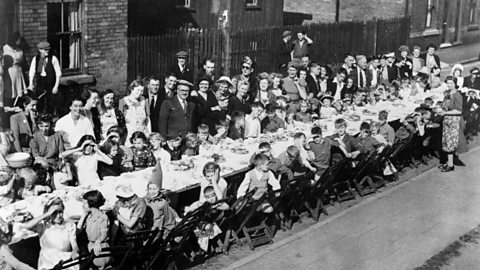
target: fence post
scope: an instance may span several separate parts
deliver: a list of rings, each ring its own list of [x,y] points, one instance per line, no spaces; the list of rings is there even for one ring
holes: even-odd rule
[[[229,26],[227,25],[228,26],[222,28],[222,33],[224,37],[223,56],[224,62],[223,71],[223,75],[230,76],[230,72],[231,72],[230,68],[231,64],[231,52],[232,48],[231,43],[231,30]]]
[[[373,50],[375,57],[377,54],[377,40],[378,32],[377,34],[378,28],[378,21],[376,17],[373,17],[373,26],[374,24],[373,35],[374,35],[373,38],[374,41],[373,46]]]

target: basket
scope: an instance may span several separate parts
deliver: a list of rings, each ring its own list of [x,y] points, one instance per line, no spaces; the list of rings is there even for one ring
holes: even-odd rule
[[[6,160],[8,164],[11,168],[21,168],[30,166],[32,161],[30,154],[17,152],[17,153],[10,154],[5,157]]]

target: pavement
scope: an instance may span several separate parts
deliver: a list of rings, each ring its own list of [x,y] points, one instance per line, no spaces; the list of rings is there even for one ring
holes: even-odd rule
[[[464,67],[464,71],[462,75],[465,77],[469,75],[470,68],[476,67],[480,67],[480,43],[475,43],[471,44],[454,46],[446,48],[439,49],[436,53],[440,57],[442,64],[442,68],[441,77],[444,78],[449,75],[451,75],[452,68],[454,64],[461,63]]]
[[[435,168],[419,175],[410,180],[365,200],[302,231],[230,264],[226,269],[356,269],[361,270],[390,269],[411,269],[422,264],[433,255],[437,253],[466,232],[480,224],[480,182],[478,178],[480,167],[475,166],[480,155],[480,148],[476,148],[461,156],[467,167],[456,167],[454,172],[442,173]]]

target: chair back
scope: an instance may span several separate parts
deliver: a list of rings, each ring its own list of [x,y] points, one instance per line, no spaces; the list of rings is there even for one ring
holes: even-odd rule
[[[52,269],[52,270],[56,270],[67,269],[71,267],[76,266],[78,265],[80,270],[85,270],[90,269],[91,266],[94,258],[94,256],[93,252],[89,252],[91,253],[86,253],[80,254],[78,258],[73,259],[73,258],[63,261],[63,260],[57,263]]]

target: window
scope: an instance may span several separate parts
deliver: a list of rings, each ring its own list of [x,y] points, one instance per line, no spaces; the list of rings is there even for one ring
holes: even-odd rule
[[[48,39],[52,49],[59,60],[62,70],[67,73],[72,72],[77,72],[81,71],[81,43],[82,39],[81,24],[81,3],[76,1],[68,0],[63,0],[59,1],[55,0],[48,0],[52,1],[47,4],[47,29]]]
[[[191,1],[189,0],[177,0],[177,4],[175,4],[179,7],[183,7],[190,8],[191,6]]]
[[[469,24],[475,24],[476,22],[476,16],[477,0],[470,0],[469,15]]]
[[[433,0],[428,0],[427,3],[427,8],[426,21],[425,26],[426,28],[430,28],[432,27],[433,11],[434,7],[433,2]]]
[[[246,6],[249,7],[257,7],[258,5],[258,0],[246,0]]]

